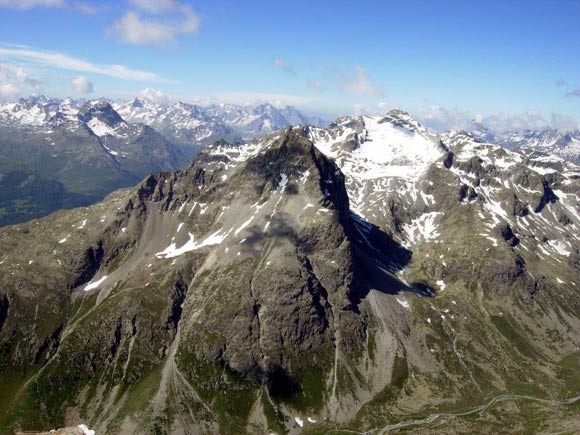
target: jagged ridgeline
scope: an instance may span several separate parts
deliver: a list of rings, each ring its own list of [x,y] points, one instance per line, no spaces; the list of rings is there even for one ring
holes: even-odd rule
[[[0,428],[4,434],[16,428],[36,430],[85,422],[99,433],[324,433],[337,427],[362,431],[442,411],[464,410],[509,392],[550,399],[578,396],[580,343],[578,166],[550,157],[509,152],[497,146],[480,143],[467,134],[433,135],[404,113],[395,110],[384,117],[342,118],[328,128],[294,127],[241,146],[219,141],[202,152],[186,170],[149,175],[136,189],[119,190],[94,206],[62,212],[0,231]],[[554,419],[574,421],[575,405],[532,409],[513,402],[515,428],[534,431],[530,424],[549,426]],[[468,427],[490,432],[506,429],[504,420],[491,418],[470,421]]]

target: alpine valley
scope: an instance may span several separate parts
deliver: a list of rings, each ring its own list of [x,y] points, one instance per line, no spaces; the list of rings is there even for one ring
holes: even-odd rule
[[[384,433],[409,430],[419,433],[524,433],[580,430],[580,166],[531,148],[511,151],[467,133],[435,134],[398,109],[383,116],[342,117],[326,127],[295,125],[244,142],[238,109],[220,107],[232,117],[213,133],[217,107],[191,118],[194,108],[179,103],[160,114],[158,106],[138,99],[118,106],[90,101],[77,108],[72,102],[51,100],[40,103],[22,101],[8,112],[26,127],[2,127],[2,151],[13,150],[8,159],[21,159],[43,177],[42,167],[51,167],[71,192],[79,171],[109,178],[116,173],[128,182],[151,171],[137,186],[118,190],[91,206],[59,211],[0,231],[0,434],[85,424],[100,434]],[[223,139],[206,146],[185,169],[179,138],[203,144],[202,136]],[[264,133],[281,120],[249,124],[251,133]],[[29,150],[25,159],[11,139]],[[79,187],[76,191],[89,195],[102,194]]]

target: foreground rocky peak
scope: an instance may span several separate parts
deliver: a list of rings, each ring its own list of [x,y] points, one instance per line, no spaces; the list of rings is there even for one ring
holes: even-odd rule
[[[69,406],[108,411],[89,416],[101,431],[127,430],[143,418],[152,424],[168,411],[167,406],[190,409],[178,420],[168,422],[168,429],[237,432],[249,425],[278,428],[295,425],[283,419],[293,411],[331,416],[351,415],[338,390],[338,372],[342,359],[358,358],[367,328],[359,306],[372,283],[388,280],[406,288],[389,270],[405,250],[386,252],[362,244],[351,215],[343,176],[339,169],[305,138],[290,130],[270,139],[270,143],[246,159],[231,159],[227,153],[235,147],[219,144],[202,154],[186,171],[149,176],[134,192],[119,192],[100,204],[31,223],[1,266],[6,307],[1,334],[13,344],[5,348],[17,367],[27,367],[36,373],[15,391],[14,409],[25,409],[27,403],[50,403],[51,414],[33,421],[62,422]],[[132,399],[131,385],[145,380],[151,370],[157,370],[158,376],[147,412],[139,417],[126,415],[123,404]],[[40,294],[47,302],[34,310],[64,314],[43,322],[40,331],[35,321],[20,329]],[[31,268],[46,278],[24,295],[16,289],[27,280]],[[356,253],[377,264],[385,268],[366,278]],[[108,392],[103,395],[86,394],[87,383],[95,382]],[[13,226],[2,235],[3,243],[13,243],[20,230]],[[233,419],[227,409],[243,397],[240,417]],[[45,244],[32,242],[51,227],[53,231]],[[361,394],[355,391],[348,393],[348,404]],[[68,397],[62,405],[52,406],[57,397]],[[265,419],[274,405],[275,417]],[[30,258],[26,264],[18,260],[23,255]]]
[[[534,388],[543,396],[568,397],[575,393],[580,342],[578,166],[544,156],[513,153],[463,134],[435,135],[396,111],[384,117],[342,118],[327,129],[295,126],[245,144],[215,143],[199,155],[186,170],[149,175],[136,189],[120,190],[93,207],[73,210],[0,231],[0,267],[0,379],[15,399],[8,404],[0,401],[1,427],[54,427],[85,422],[100,433],[297,433],[307,430],[324,432],[340,426],[364,431],[417,415],[481,404],[486,398]]]

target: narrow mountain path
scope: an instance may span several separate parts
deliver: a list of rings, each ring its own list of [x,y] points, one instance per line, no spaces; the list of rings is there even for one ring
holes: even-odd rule
[[[531,396],[508,393],[500,395],[494,397],[487,402],[474,408],[465,411],[444,413],[434,413],[422,419],[414,419],[398,423],[387,425],[381,428],[376,428],[361,432],[352,430],[343,430],[335,429],[325,432],[325,434],[342,434],[373,435],[384,435],[391,431],[412,426],[419,426],[431,424],[441,418],[456,417],[462,417],[484,411],[499,402],[514,400],[528,400],[555,406],[560,405],[570,405],[580,401],[580,395],[566,399],[547,399]]]

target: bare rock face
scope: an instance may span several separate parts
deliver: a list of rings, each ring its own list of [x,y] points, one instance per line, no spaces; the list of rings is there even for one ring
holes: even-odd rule
[[[296,126],[241,146],[219,141],[203,152],[184,171],[155,173],[134,189],[119,190],[92,207],[68,211],[0,231],[0,295],[0,382],[13,400],[0,400],[0,429],[72,426],[82,419],[99,433],[295,433],[311,429],[322,432],[340,426],[365,430],[437,409],[480,405],[487,398],[535,385],[546,394],[573,394],[575,353],[580,341],[578,293],[577,166],[547,169],[545,162],[477,142],[462,134],[438,138],[399,110],[381,118],[343,118],[326,129]]]

